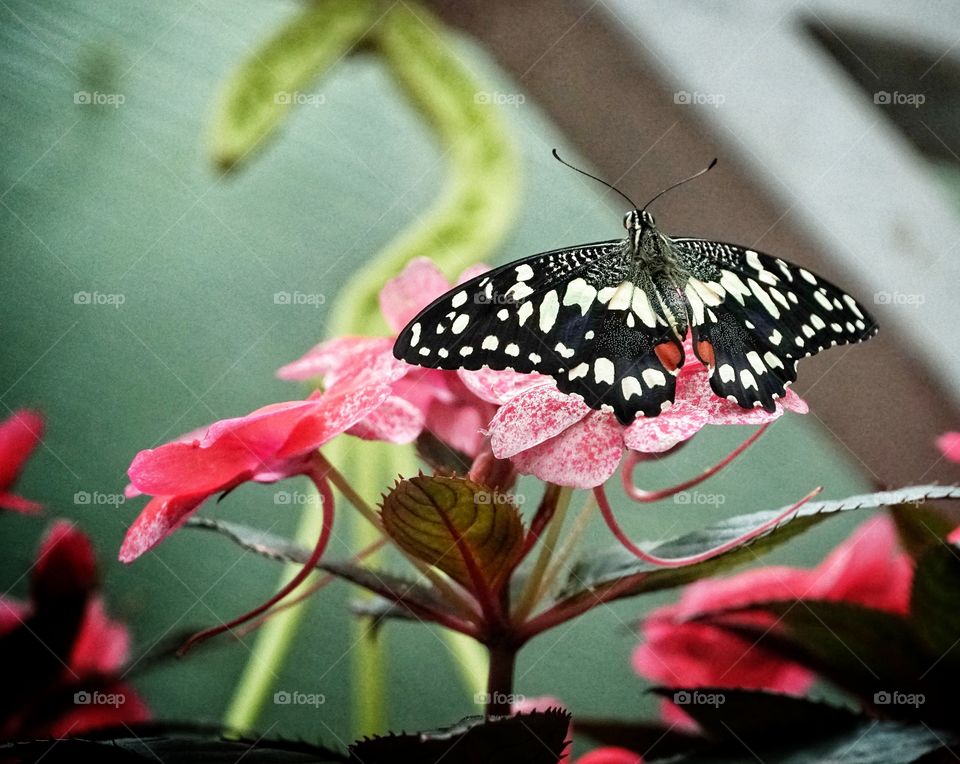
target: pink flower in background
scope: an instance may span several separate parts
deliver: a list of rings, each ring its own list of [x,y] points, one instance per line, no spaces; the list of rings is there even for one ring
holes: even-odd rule
[[[56,521],[44,538],[31,574],[29,603],[0,596],[0,635],[8,649],[1,658],[5,692],[0,697],[0,739],[7,740],[77,735],[101,727],[141,722],[149,718],[149,711],[133,689],[119,678],[128,656],[129,638],[126,626],[110,618],[98,590],[94,553],[88,537],[66,521]],[[90,702],[94,692],[113,697],[117,702]]]
[[[724,687],[768,690],[801,695],[816,679],[810,670],[776,656],[713,624],[690,620],[696,617],[756,603],[781,600],[820,599],[851,602],[900,614],[907,612],[913,568],[909,557],[899,549],[894,523],[885,516],[865,523],[813,570],[771,565],[728,577],[699,581],[688,586],[677,603],[653,610],[645,619],[642,630],[644,641],[633,653],[633,668],[642,676],[668,687]],[[775,618],[765,613],[747,613],[722,616],[731,623],[774,628]],[[690,719],[674,704],[665,700],[663,711],[666,720],[690,726]]]
[[[589,752],[576,760],[575,764],[643,764],[643,758],[638,754],[624,748],[618,747],[602,747]]]
[[[351,380],[312,395],[306,400],[269,405],[243,417],[219,421],[209,426],[202,435],[188,442],[178,441],[138,453],[129,469],[132,486],[128,493],[143,493],[154,496],[128,530],[120,552],[120,561],[131,562],[175,531],[209,497],[249,481],[271,483],[306,472],[318,448],[336,436],[348,430],[385,402],[390,394],[390,375],[382,379],[367,369]]]
[[[578,488],[593,488],[606,482],[615,472],[626,449],[649,453],[662,453],[690,438],[706,425],[761,424],[777,419],[786,409],[805,414],[808,406],[789,389],[772,414],[760,409],[748,410],[715,395],[709,385],[708,369],[694,356],[688,339],[685,345],[686,361],[677,378],[676,396],[673,405],[657,417],[641,418],[626,426],[620,424],[612,413],[593,410],[579,398],[561,393],[551,377],[485,369],[459,372],[468,388],[481,398],[500,406],[488,428],[494,455],[501,459],[511,459],[519,471],[557,484]]]
[[[947,460],[960,464],[960,432],[946,432],[937,439],[937,446]]]
[[[279,378],[290,380],[307,380],[320,377],[328,387],[369,367],[394,377],[391,393],[385,402],[351,429],[349,433],[368,439],[399,443],[410,443],[426,429],[454,448],[472,457],[478,453],[483,439],[482,430],[493,415],[495,407],[477,397],[465,386],[456,373],[410,366],[392,357],[395,337],[341,337],[319,344],[299,359],[278,370]],[[426,305],[449,290],[452,285],[428,258],[416,258],[397,277],[388,281],[380,293],[381,313],[394,336]],[[475,266],[461,274],[461,282],[487,270],[486,266]]]
[[[42,508],[40,504],[12,493],[12,489],[22,471],[25,463],[42,438],[44,430],[44,421],[42,415],[35,411],[23,409],[14,413],[0,424],[0,508],[26,513],[38,511]]]

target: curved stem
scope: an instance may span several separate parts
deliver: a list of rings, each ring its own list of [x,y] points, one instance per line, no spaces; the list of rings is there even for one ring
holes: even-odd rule
[[[314,568],[321,558],[332,534],[334,514],[334,502],[333,495],[323,473],[317,468],[312,466],[306,473],[316,486],[320,494],[323,519],[321,531],[311,554],[298,573],[270,598],[252,610],[222,625],[206,629],[191,636],[177,651],[178,657],[182,657],[194,646],[215,636],[229,631],[265,613],[297,588],[314,572]]]
[[[646,491],[637,487],[633,482],[632,475],[637,463],[643,459],[634,452],[628,452],[627,462],[622,471],[621,476],[623,487],[628,496],[636,502],[654,502],[686,490],[704,481],[721,470],[747,449],[764,433],[771,423],[767,421],[755,432],[721,461],[705,470],[702,474],[669,488],[653,491]]]
[[[476,609],[450,585],[448,581],[427,564],[409,554],[398,545],[394,545],[398,552],[429,581],[443,598],[464,618],[469,620],[477,615]],[[318,461],[323,465],[330,481],[362,516],[381,534],[385,533],[379,516],[375,511],[360,495],[336,467],[328,461],[324,455],[318,454]]]
[[[822,487],[817,487],[800,500],[777,515],[743,535],[701,553],[678,558],[663,558],[649,553],[634,544],[626,535],[617,522],[602,486],[599,486],[593,490],[601,513],[608,527],[617,539],[624,547],[638,558],[658,567],[677,568],[692,565],[706,561],[744,544],[771,530],[815,496],[821,492]]]
[[[537,559],[521,594],[513,615],[513,621],[519,623],[526,619],[537,603],[542,589],[541,584],[559,538],[566,516],[572,494],[572,490],[568,488],[563,488],[558,491],[555,511],[551,512],[551,519]]]
[[[235,636],[239,639],[261,627],[267,620],[284,611],[301,603],[338,578],[333,573],[326,573],[315,583],[307,587],[294,597],[289,598],[258,618],[254,621],[237,630]],[[383,548],[388,542],[387,537],[382,537],[355,554],[350,560],[353,564],[359,562]]]

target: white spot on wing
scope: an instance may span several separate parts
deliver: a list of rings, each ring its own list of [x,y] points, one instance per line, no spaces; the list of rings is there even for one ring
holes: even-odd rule
[[[499,340],[496,336],[492,335],[487,335],[484,339],[481,346],[482,350],[487,350],[494,351],[498,348],[499,344]]]
[[[505,354],[515,357],[519,356],[519,346],[515,343],[509,343],[504,350]]]
[[[661,370],[653,368],[647,368],[643,370],[641,375],[644,381],[649,387],[666,386],[666,377]]]
[[[516,268],[516,277],[518,282],[523,282],[529,280],[534,276],[534,272],[529,264],[522,264]]]
[[[594,375],[596,383],[601,383],[605,382],[613,385],[615,376],[615,368],[613,362],[606,358],[598,358],[594,363]]]
[[[411,347],[416,347],[420,340],[421,328],[421,324],[418,322],[411,327],[411,338],[410,343]]]
[[[573,368],[568,372],[568,376],[570,380],[574,380],[580,377],[585,377],[589,370],[589,366],[585,363],[582,363],[577,366]]]
[[[563,305],[568,306],[576,304],[580,307],[582,317],[586,314],[597,295],[597,290],[582,278],[577,278],[570,282],[567,286],[563,299]]]
[[[759,390],[756,380],[751,371],[747,369],[742,369],[740,372],[740,379],[742,386],[746,389],[752,388]]]
[[[461,314],[456,319],[452,325],[451,329],[454,334],[461,334],[467,326],[470,320],[468,314]]]
[[[621,388],[624,398],[628,400],[635,395],[642,398],[642,388],[639,380],[632,376],[625,376],[621,381]]]
[[[545,296],[539,308],[539,329],[544,332],[549,332],[552,328],[556,320],[559,309],[559,300],[556,290],[550,290]]]
[[[723,364],[718,367],[718,371],[720,378],[723,382],[732,382],[735,378],[736,373],[734,367],[729,364]]]

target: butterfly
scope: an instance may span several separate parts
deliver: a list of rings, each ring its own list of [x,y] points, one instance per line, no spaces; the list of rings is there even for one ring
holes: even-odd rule
[[[410,364],[446,370],[488,368],[551,376],[561,392],[579,396],[593,409],[612,411],[620,422],[627,425],[640,416],[653,418],[673,404],[677,375],[685,362],[684,340],[689,332],[695,357],[707,367],[712,391],[742,407],[775,410],[776,401],[796,378],[798,360],[837,345],[861,342],[875,335],[879,327],[864,307],[847,293],[807,269],[747,247],[694,237],[674,238],[660,231],[647,209],[634,204],[623,220],[627,237],[552,250],[511,262],[456,286],[424,309],[398,334],[393,355]],[[712,169],[717,162],[660,192],[657,196]],[[618,189],[575,167],[567,165],[622,194]]]

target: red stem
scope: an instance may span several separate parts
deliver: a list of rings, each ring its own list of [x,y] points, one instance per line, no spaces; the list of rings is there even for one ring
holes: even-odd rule
[[[637,463],[642,460],[641,456],[632,451],[628,452],[627,461],[621,474],[624,490],[631,499],[640,502],[654,502],[673,495],[699,484],[721,470],[747,449],[764,433],[771,423],[767,422],[722,460],[716,464],[708,468],[700,475],[672,487],[655,491],[645,491],[639,488],[633,483],[632,475]]]
[[[310,556],[295,576],[275,594],[259,606],[225,624],[200,631],[189,638],[177,651],[177,656],[182,657],[196,645],[218,635],[229,631],[263,614],[293,591],[311,575],[322,556],[332,534],[334,514],[334,498],[326,479],[326,472],[312,464],[305,473],[314,483],[320,493],[323,516],[323,523],[320,535]]]
[[[703,562],[751,541],[775,527],[821,491],[822,487],[816,488],[799,501],[782,512],[743,535],[701,553],[678,558],[662,558],[644,551],[629,539],[618,524],[609,503],[602,485],[593,490],[602,515],[609,529],[625,548],[640,559],[659,567],[678,568]]]
[[[247,624],[236,632],[235,637],[239,639],[259,628],[271,617],[304,601],[335,580],[337,576],[331,573],[325,573],[316,583],[308,587],[294,597],[288,599],[260,617],[256,621]],[[349,560],[354,563],[358,563],[385,546],[390,540],[386,537],[382,537],[361,550]]]

